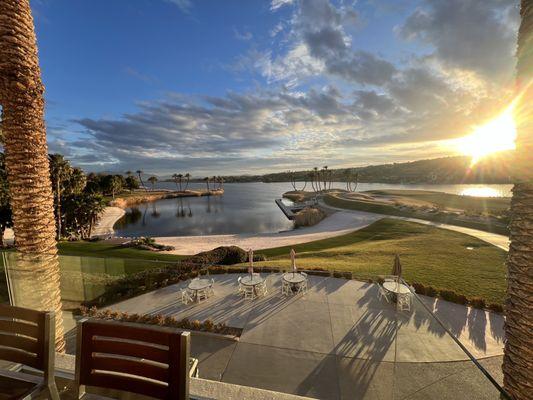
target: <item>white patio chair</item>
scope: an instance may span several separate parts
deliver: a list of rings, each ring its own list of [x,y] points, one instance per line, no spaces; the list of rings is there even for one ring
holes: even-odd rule
[[[247,299],[253,300],[255,298],[255,294],[254,287],[252,286],[245,286],[244,289],[244,298]]]
[[[200,302],[201,302],[208,299],[208,293],[209,289],[207,288],[205,289],[201,289],[196,291],[197,301]]]
[[[188,289],[186,288],[182,288],[181,291],[181,299],[182,303],[186,305],[191,302],[193,302],[193,299]]]
[[[397,295],[397,306],[399,310],[404,311],[402,310],[410,311],[411,307],[411,296],[408,292],[404,294],[402,293]]]
[[[208,289],[209,295],[210,296],[214,295],[214,280],[215,279],[211,278],[211,283]]]
[[[388,293],[382,286],[378,284],[378,295],[380,300],[382,300],[384,297],[388,304],[390,301]]]
[[[240,294],[244,294],[244,287],[241,282],[242,278],[240,275],[237,280],[238,280],[238,293]]]
[[[291,288],[291,284],[282,279],[282,294],[285,295],[290,295],[292,290]]]

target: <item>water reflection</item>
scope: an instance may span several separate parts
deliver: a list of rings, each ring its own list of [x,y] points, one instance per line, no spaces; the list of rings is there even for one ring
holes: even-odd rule
[[[467,188],[462,190],[460,194],[465,196],[484,197],[500,197],[501,195],[499,191],[493,188],[487,187],[473,187],[471,188]]]
[[[177,236],[275,232],[291,229],[293,225],[283,214],[273,201],[287,191],[292,190],[290,182],[276,183],[228,183],[224,185],[225,192],[223,196],[181,198],[160,200],[154,203],[145,204],[129,209],[124,217],[114,226],[118,236]],[[414,189],[440,191],[448,193],[481,196],[510,196],[511,185],[430,185],[359,183],[358,191],[390,189]],[[175,190],[174,183],[163,182],[158,184],[157,188]],[[205,189],[205,184],[191,183],[189,189]],[[332,187],[345,188],[345,183],[335,182]],[[140,212],[143,214],[141,220],[132,216]]]

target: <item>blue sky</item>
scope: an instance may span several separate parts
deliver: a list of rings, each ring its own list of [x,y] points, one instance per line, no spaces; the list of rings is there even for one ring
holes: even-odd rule
[[[180,171],[194,174],[249,173],[312,167],[325,164],[336,167],[426,158],[452,154],[447,141],[464,134],[502,108],[510,92],[518,15],[517,1],[489,0],[451,0],[445,8],[440,0],[371,0],[349,1],[308,0],[240,1],[148,0],[32,0],[47,103],[47,121],[50,151],[64,153],[73,163],[91,171],[122,171],[139,168],[162,176]]]

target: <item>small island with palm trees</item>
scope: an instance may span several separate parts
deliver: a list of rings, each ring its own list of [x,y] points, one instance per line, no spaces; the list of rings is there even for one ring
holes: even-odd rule
[[[147,186],[143,178],[144,172],[138,169],[135,174],[131,171],[126,171],[126,182],[133,181],[137,184],[131,185],[126,185],[129,191],[122,191],[119,196],[114,196],[110,204],[116,207],[125,208],[132,205],[166,199],[186,197],[219,196],[224,194],[224,180],[221,176],[205,177],[201,179],[191,177],[189,173],[184,174],[178,173],[172,174],[171,179],[161,180],[156,176],[152,175],[145,179],[150,186]],[[176,190],[156,188],[156,183],[161,182],[175,182]],[[188,187],[191,182],[205,182],[205,189],[192,189]]]

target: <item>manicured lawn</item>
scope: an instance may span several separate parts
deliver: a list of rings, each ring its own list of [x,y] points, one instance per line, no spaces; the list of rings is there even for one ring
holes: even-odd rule
[[[268,262],[256,262],[256,265],[286,268],[290,266],[289,252],[292,247],[297,251],[297,265],[302,268],[319,268],[342,271],[352,271],[354,276],[359,279],[376,278],[380,275],[389,274],[392,269],[393,255],[398,253],[401,258],[405,279],[410,282],[416,282],[442,289],[450,289],[470,297],[482,297],[489,303],[503,303],[506,286],[504,265],[506,252],[494,246],[468,235],[410,222],[384,218],[361,230],[345,235],[303,244],[257,251],[267,256]],[[61,255],[96,257],[107,257],[103,270],[112,275],[127,274],[176,262],[185,257],[134,249],[127,249],[101,242],[64,242],[59,245]],[[93,264],[95,259],[87,259],[85,265]]]
[[[465,196],[434,191],[418,190],[372,190],[365,193],[387,196],[393,196],[408,199],[410,198],[431,203],[441,208],[446,208],[459,209],[479,213],[487,213],[497,215],[509,209],[510,205],[510,197],[483,197]]]
[[[123,248],[114,244],[110,244],[103,242],[92,242],[78,241],[76,242],[61,242],[58,246],[60,255],[65,256],[75,256],[87,258],[87,262],[91,261],[96,262],[95,258],[106,258],[106,265],[110,266],[117,263],[117,268],[110,267],[109,271],[112,275],[129,274],[141,271],[150,268],[155,268],[165,266],[172,262],[176,262],[184,258],[183,256],[168,254],[163,254],[155,252],[130,248]],[[113,273],[115,269],[118,273]]]
[[[361,279],[375,278],[380,275],[391,274],[394,253],[400,255],[403,268],[403,277],[410,282],[418,282],[438,288],[453,290],[468,297],[482,297],[489,303],[503,303],[506,287],[504,262],[507,252],[471,236],[430,226],[390,219],[383,219],[359,231],[338,237],[292,246],[297,253],[297,266],[304,268],[320,268],[342,271],[352,271],[354,277]],[[262,266],[277,266],[288,269],[290,265],[289,253],[291,246],[259,251],[268,257],[268,261],[255,264]]]
[[[504,235],[508,235],[508,230],[504,223],[499,225],[462,219],[451,214],[445,215],[416,212],[404,209],[400,209],[392,205],[380,203],[376,203],[369,201],[362,201],[351,199],[347,199],[341,198],[333,194],[326,194],[323,198],[325,203],[330,206],[343,209],[370,212],[388,215],[392,215],[405,217],[422,219],[437,222],[444,223],[492,232]],[[469,203],[471,200],[465,200]]]

